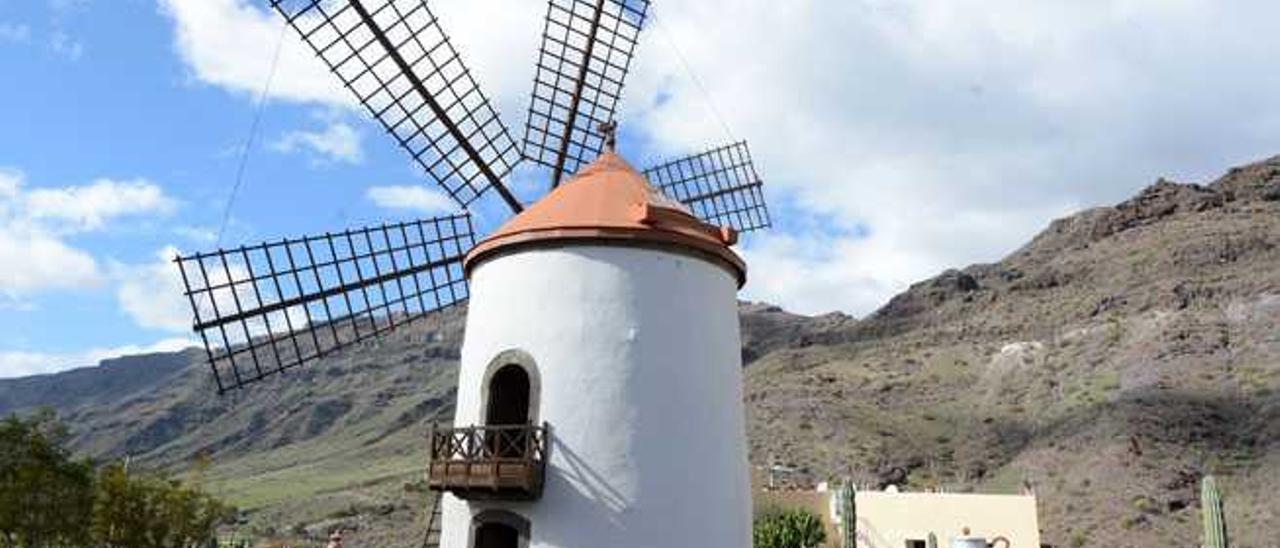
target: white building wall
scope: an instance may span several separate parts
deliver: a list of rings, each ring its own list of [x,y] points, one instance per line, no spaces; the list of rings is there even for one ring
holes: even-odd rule
[[[1040,540],[1035,495],[1006,495],[955,493],[910,493],[858,491],[855,498],[858,548],[902,548],[908,540],[925,540],[930,532],[935,534],[941,546],[948,546],[953,538],[961,536],[964,529],[968,528],[973,536],[983,537],[990,541],[999,536],[1007,538],[1012,548],[1040,548]]]
[[[474,269],[459,385],[456,424],[462,426],[482,423],[482,383],[486,368],[499,353],[516,348],[528,353],[536,362],[541,389],[536,417],[551,424],[550,460],[542,499],[524,503],[465,501],[447,495],[443,514],[443,548],[467,548],[471,517],[484,509],[503,507],[531,521],[531,547],[584,548],[746,548],[750,546],[750,498],[735,279],[725,268],[701,259],[651,249],[595,246],[569,246],[533,249],[488,260]]]

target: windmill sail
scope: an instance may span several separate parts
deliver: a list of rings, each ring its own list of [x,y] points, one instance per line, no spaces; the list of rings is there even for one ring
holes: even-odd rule
[[[742,232],[770,227],[770,219],[762,191],[763,184],[756,172],[746,141],[742,141],[695,155],[661,164],[645,170],[644,175],[666,195],[683,203],[691,209],[696,216],[711,224],[730,227]]]
[[[436,183],[443,187],[464,208],[490,188],[496,189],[515,212],[522,210],[519,202],[500,181],[522,158],[518,146],[481,90],[424,0],[272,0],[272,5],[302,37],[329,68]]]
[[[463,302],[468,296],[461,260],[475,242],[469,216],[457,215],[279,241],[177,258],[194,318],[194,330],[202,337],[219,392],[237,388],[332,353],[339,349],[383,333],[426,314]]]
[[[564,175],[576,172],[601,152],[604,138],[595,130],[600,124],[612,121],[641,29],[645,23],[649,0],[550,0],[546,19],[524,139],[524,156],[553,170],[553,187]]]

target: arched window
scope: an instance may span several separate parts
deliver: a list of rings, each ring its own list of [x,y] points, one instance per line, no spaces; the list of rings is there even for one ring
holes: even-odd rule
[[[507,364],[499,368],[490,378],[485,423],[490,426],[511,425],[524,425],[531,423],[530,408],[531,399],[530,394],[531,385],[529,375],[522,366],[515,364]]]
[[[486,370],[481,399],[483,413],[482,422],[488,426],[536,424],[539,416],[540,380],[537,367],[532,357],[522,350],[513,349],[501,352],[491,360]]]
[[[499,510],[488,510],[475,515],[472,525],[473,548],[527,548],[529,544],[530,526],[528,520],[511,512]]]

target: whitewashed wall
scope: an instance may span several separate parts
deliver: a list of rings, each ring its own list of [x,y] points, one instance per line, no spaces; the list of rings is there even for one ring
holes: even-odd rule
[[[594,246],[569,246],[528,250],[483,262],[472,272],[470,304],[459,385],[456,425],[482,423],[482,377],[491,360],[504,350],[521,349],[536,361],[541,383],[539,418],[552,426],[550,465],[542,499],[527,503],[469,502],[446,496],[443,547],[466,548],[472,515],[486,508],[507,508],[531,521],[532,547],[587,548],[746,548],[750,546],[750,495],[746,448],[735,278],[725,268],[701,259],[649,249]]]

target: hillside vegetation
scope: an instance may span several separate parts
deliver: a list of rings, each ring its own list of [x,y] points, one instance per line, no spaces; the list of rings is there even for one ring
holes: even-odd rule
[[[853,475],[863,485],[898,483],[912,487],[1009,492],[1030,481],[1039,494],[1044,540],[1056,546],[1188,546],[1198,539],[1197,481],[1204,473],[1215,473],[1223,489],[1229,526],[1237,547],[1274,547],[1280,530],[1280,303],[1280,162],[1278,158],[1239,168],[1206,186],[1159,181],[1123,204],[1089,210],[1054,222],[1032,241],[999,262],[951,270],[915,285],[861,321],[839,314],[805,318],[762,303],[741,306],[752,461],[758,465],[774,460],[799,467],[801,482]],[[450,419],[465,308],[436,314],[415,326],[246,391],[218,398],[196,352],[126,358],[59,375],[0,381],[0,412],[53,404],[74,428],[73,447],[100,459],[129,455],[140,465],[181,471],[202,454],[214,459],[207,481],[222,497],[252,513],[245,527],[313,537],[340,523],[359,530],[348,546],[396,546],[417,543],[427,497],[418,484],[430,421]]]

